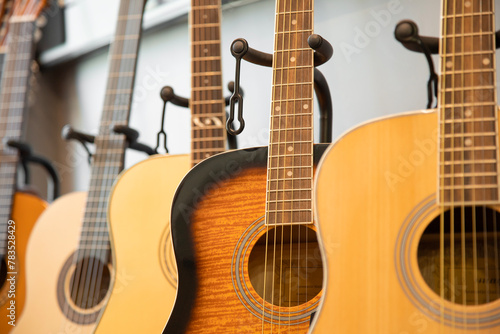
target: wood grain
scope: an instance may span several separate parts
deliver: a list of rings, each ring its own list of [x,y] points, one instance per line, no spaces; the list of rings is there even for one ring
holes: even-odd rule
[[[250,333],[262,332],[289,333],[306,333],[309,326],[308,321],[294,326],[288,326],[285,319],[278,325],[272,325],[251,314],[237,297],[231,278],[231,263],[237,242],[251,223],[263,216],[265,211],[266,183],[266,168],[256,167],[242,170],[237,177],[214,185],[199,203],[191,219],[193,242],[195,246],[198,285],[196,302],[193,309],[191,321],[187,333],[216,333],[227,332]],[[287,308],[280,309],[286,312]]]

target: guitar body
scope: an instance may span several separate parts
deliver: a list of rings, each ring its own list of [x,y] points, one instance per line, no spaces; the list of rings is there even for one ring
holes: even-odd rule
[[[442,299],[425,281],[417,262],[417,250],[424,231],[441,212],[436,202],[438,178],[437,173],[438,116],[436,112],[417,112],[375,121],[354,129],[334,143],[325,154],[318,168],[316,183],[316,210],[325,265],[328,269],[325,279],[325,289],[319,312],[313,325],[313,333],[374,333],[378,334],[429,333],[472,333],[491,334],[500,332],[500,300],[476,306],[472,305],[465,306]]]
[[[83,310],[74,305],[68,295],[70,278],[73,268],[72,263],[73,255],[78,244],[82,222],[82,218],[86,202],[87,192],[74,192],[59,198],[43,212],[32,232],[28,245],[26,255],[26,267],[27,297],[24,312],[15,328],[13,333],[93,333],[97,317],[105,302],[105,298],[94,308]],[[70,321],[65,315],[76,309],[80,313],[76,314],[72,313],[75,321]]]
[[[113,261],[116,275],[110,297],[98,325],[96,333],[130,332],[159,333],[163,328],[173,305],[176,293],[177,277],[170,236],[169,218],[171,209],[170,204],[176,189],[182,178],[190,169],[190,155],[158,155],[141,162],[128,169],[117,180],[111,194],[109,208],[109,222]]]
[[[7,309],[10,307],[10,300],[15,300],[15,322],[16,326],[23,311],[26,295],[26,280],[25,267],[26,249],[31,232],[39,216],[47,206],[46,202],[33,195],[25,193],[17,192],[14,197],[12,212],[12,219],[15,223],[15,240],[16,262],[15,289],[15,298],[9,298],[9,292],[11,284],[4,281],[0,288],[0,317],[2,320],[0,323],[0,333],[9,333],[14,327],[7,323],[12,319],[8,317],[12,311]],[[6,269],[7,258],[2,265],[2,269]],[[7,275],[7,279],[12,275]]]
[[[266,302],[266,310],[262,311],[262,300],[250,280],[249,260],[255,265],[257,279],[264,270],[264,263],[258,261],[259,257],[250,257],[256,247],[265,231],[264,220],[266,197],[267,147],[236,150],[220,154],[202,161],[189,172],[179,186],[174,198],[172,210],[172,237],[178,270],[178,278],[179,282],[176,301],[169,320],[163,333],[219,333],[228,332],[249,333],[264,332],[289,333],[307,333],[311,316],[319,301],[321,286],[321,279],[315,284],[318,291],[305,303],[290,307],[271,307]],[[315,145],[314,156],[317,162],[327,145]],[[310,255],[318,256],[309,260],[320,266],[321,256],[311,248]],[[315,231],[310,231],[309,236],[315,236]]]

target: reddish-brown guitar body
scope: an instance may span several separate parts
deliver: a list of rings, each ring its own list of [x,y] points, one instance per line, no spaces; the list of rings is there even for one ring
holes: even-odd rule
[[[182,333],[185,327],[187,333],[220,333],[227,332],[250,333],[262,332],[285,333],[308,333],[311,315],[319,301],[320,293],[304,304],[292,307],[281,307],[282,317],[277,316],[278,307],[274,307],[271,312],[276,318],[271,321],[267,311],[263,322],[261,311],[262,299],[251,286],[248,275],[248,254],[264,231],[252,233],[252,227],[262,226],[266,203],[267,147],[248,150],[239,150],[223,153],[207,159],[196,166],[186,176],[179,187],[173,201],[172,218],[172,235],[179,275],[179,286],[175,306],[163,333]],[[319,159],[327,145],[315,145],[315,162]],[[238,244],[245,250],[240,260],[241,266],[235,271],[238,254]],[[257,309],[252,308],[252,304],[247,301],[255,300]],[[240,289],[237,282],[241,282],[247,289]],[[248,243],[241,241],[250,235]]]

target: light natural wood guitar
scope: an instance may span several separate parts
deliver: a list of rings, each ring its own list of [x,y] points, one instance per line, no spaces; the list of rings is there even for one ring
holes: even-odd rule
[[[221,0],[192,0],[190,20],[192,63],[192,92],[190,103],[192,115],[191,128],[192,148],[191,155],[158,155],[141,162],[124,172],[117,181],[110,197],[109,220],[113,259],[113,264],[117,273],[109,301],[97,328],[97,333],[130,332],[159,333],[163,328],[174,303],[177,285],[177,272],[171,244],[169,218],[171,209],[170,205],[177,186],[191,167],[207,157],[224,151],[226,138],[225,123],[225,109],[222,86],[220,34]],[[131,303],[130,300],[144,300],[140,303]],[[144,283],[148,281],[146,289]]]
[[[313,32],[313,0],[278,0],[276,4],[276,20],[270,137],[269,147],[253,148],[226,152],[200,162],[184,178],[178,188],[172,204],[171,231],[178,273],[179,284],[174,307],[163,333],[306,333],[321,296],[323,270],[313,221],[312,200],[313,166],[325,148],[324,144],[313,146],[313,53],[306,41]]]
[[[500,210],[498,114],[496,86],[494,4],[493,0],[444,0],[442,9],[441,74],[438,110],[409,113],[371,122],[349,132],[330,147],[320,165],[316,183],[316,206],[326,267],[325,292],[313,329],[314,333],[426,333],[500,334]]]
[[[112,130],[115,125],[128,125],[130,109],[145,0],[121,0],[115,38],[110,49],[110,67],[104,104],[98,135],[95,140],[96,149],[91,166],[91,177],[89,193],[73,193],[60,198],[51,205],[40,218],[30,237],[27,252],[27,299],[24,313],[14,331],[18,333],[93,333],[99,316],[109,296],[110,282],[115,274],[110,262],[110,250],[107,220],[107,201],[114,181],[123,168],[123,163],[126,140],[124,135],[117,134]]]
[[[23,115],[26,108],[29,89],[29,78],[31,74],[31,62],[33,58],[33,46],[34,20],[38,15],[45,5],[45,1],[16,1],[13,8],[13,1],[1,1],[0,6],[0,11],[2,15],[2,27],[0,31],[1,46],[0,51],[0,67],[3,67],[0,89],[0,156],[0,309],[0,333],[8,333],[18,324],[18,320],[23,311],[26,293],[25,284],[25,255],[28,239],[34,225],[42,211],[46,208],[46,203],[36,196],[16,191],[17,169],[19,161],[18,152],[6,145],[8,140],[20,140],[23,122]],[[10,36],[7,43],[6,34],[10,27]],[[7,24],[12,14],[12,20]]]

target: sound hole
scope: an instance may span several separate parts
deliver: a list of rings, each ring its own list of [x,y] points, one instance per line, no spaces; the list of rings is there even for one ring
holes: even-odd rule
[[[110,281],[110,272],[108,266],[100,260],[93,258],[85,258],[77,262],[76,266],[69,283],[70,293],[71,298],[75,305],[83,309],[90,309],[98,305],[104,298],[108,292]]]
[[[500,224],[500,213],[486,207],[460,207],[445,212],[442,217],[438,216],[427,227],[418,245],[418,265],[424,279],[432,290],[447,300],[460,305],[478,305],[492,302],[500,298],[500,240],[499,236]],[[441,223],[444,233],[441,239]]]
[[[314,298],[322,289],[323,272],[320,252],[315,231],[305,226],[280,226],[270,229],[259,238],[250,253],[248,265],[249,278],[253,287],[260,296],[273,305],[289,307],[300,305]]]

